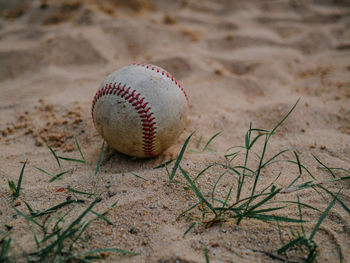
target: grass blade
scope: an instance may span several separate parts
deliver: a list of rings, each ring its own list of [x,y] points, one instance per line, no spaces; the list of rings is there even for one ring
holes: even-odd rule
[[[86,160],[82,152],[77,139],[75,135],[75,142],[79,152],[82,158],[85,162],[86,164]]]
[[[71,192],[76,194],[87,195],[89,197],[93,196],[94,195],[96,194],[94,193],[90,193],[81,191],[74,189],[69,186],[68,185],[66,189]]]
[[[300,198],[298,194],[297,196],[298,210],[299,214],[299,218],[302,222],[303,218],[302,215],[302,211],[300,202]],[[304,227],[303,223],[300,223],[301,228],[302,230],[303,236],[306,236]]]
[[[15,183],[11,180],[9,180],[8,183],[10,190],[11,194],[14,195],[16,191],[16,187]]]
[[[180,165],[179,168],[185,178],[189,183],[191,187],[199,199],[199,200],[204,202],[215,215],[217,216],[217,213],[213,206],[206,200],[200,191],[196,186],[189,176],[188,175],[183,169]]]
[[[35,215],[36,213],[24,199],[23,203],[24,202],[30,214],[31,215]]]
[[[262,164],[261,168],[265,168],[267,166],[272,163],[272,161],[280,155],[290,150],[286,149],[286,150],[280,151],[280,152],[276,154],[263,164]]]
[[[10,262],[9,257],[8,259],[8,254],[10,247],[11,242],[12,240],[10,236],[6,241],[5,238],[4,238],[0,240],[3,245],[0,252],[0,260],[4,260],[4,262]]]
[[[215,164],[212,164],[208,166],[204,169],[197,175],[193,181],[193,182],[197,182],[195,181],[206,171],[214,165]]]
[[[130,172],[130,174],[134,175],[136,177],[145,181],[149,181],[149,180],[143,177],[136,174],[137,173]]]
[[[202,141],[202,137],[201,135],[196,145],[196,149],[198,149],[199,148]]]
[[[193,222],[188,229],[184,232],[183,236],[184,238],[187,234],[188,233],[189,233],[192,228],[197,224],[197,222]]]
[[[50,151],[53,155],[56,160],[57,163],[60,169],[61,169],[61,165],[58,157],[53,149],[47,144],[46,144]]]
[[[208,254],[208,250],[206,246],[204,249],[204,254],[206,262],[206,263],[210,263],[209,257]]]
[[[140,253],[128,251],[122,249],[116,248],[104,248],[100,249],[95,249],[87,251],[86,251],[72,255],[66,258],[66,260],[68,259],[82,257],[80,256],[85,256],[98,253],[104,252],[108,252],[119,253],[133,256],[138,255],[140,255]]]
[[[40,171],[52,177],[54,176],[54,175],[50,173],[43,169],[36,166],[33,167]]]
[[[318,187],[322,189],[332,196],[333,198],[337,198],[336,199],[341,206],[342,206],[344,210],[350,214],[350,209],[335,195],[330,191],[326,188],[320,185]]]
[[[306,221],[300,221],[300,219],[297,219],[280,216],[271,215],[259,214],[252,213],[244,216],[246,216],[246,217],[258,219],[262,221],[275,221],[295,223],[308,222]]]
[[[335,203],[339,194],[340,190],[335,197],[334,197],[332,201],[328,206],[324,212],[322,214],[318,220],[318,221],[311,233],[309,237],[309,240],[313,240],[313,238],[319,228],[321,224],[328,214],[331,209]]]
[[[74,203],[83,202],[80,200],[68,200],[66,201],[65,201],[44,211],[36,213],[31,217],[38,217],[42,215],[47,214],[54,212],[58,209],[64,206],[69,204]]]
[[[170,160],[165,162],[153,168],[153,169],[157,169],[162,168],[168,165],[174,161],[175,160],[177,159],[172,159]]]
[[[250,213],[251,212],[258,207],[262,206],[264,204],[269,200],[271,199],[277,194],[281,191],[281,189],[277,189],[277,190],[271,193],[261,201],[247,209],[246,213]]]
[[[48,182],[50,183],[54,181],[62,176],[67,173],[69,172],[67,171],[63,171],[65,172],[62,172],[58,174],[51,178]]]
[[[304,237],[301,237],[294,239],[279,249],[277,251],[278,254],[281,254],[285,252],[290,248],[298,244],[298,243],[302,243],[307,242],[307,239]]]
[[[39,226],[40,227],[42,227],[42,225],[37,222],[37,221],[26,215],[20,211],[18,210],[14,207],[12,207],[17,213],[18,214],[25,218],[26,220],[31,222]]]
[[[170,181],[172,181],[178,168],[181,161],[183,157],[183,155],[190,140],[190,139],[194,133],[191,133],[186,140],[180,152],[172,170],[172,172],[169,178]]]
[[[291,109],[284,117],[273,129],[270,133],[271,135],[274,134],[275,130],[282,125],[282,124],[289,116],[294,110],[298,103],[299,103],[300,99],[301,98],[299,98]]]
[[[207,144],[206,144],[201,152],[204,152],[206,149],[207,151],[207,149],[209,145],[217,136],[221,134],[221,131],[215,134],[208,140]]]
[[[91,213],[92,213],[102,220],[106,222],[111,225],[115,226],[116,225],[112,222],[102,214],[96,212],[92,210],[91,209]]]
[[[87,161],[83,160],[71,158],[60,156],[58,156],[59,159],[68,161],[81,163],[85,164],[86,162]]]
[[[176,220],[177,220],[185,214],[190,211],[202,203],[201,202],[200,200],[199,202],[187,209],[182,212],[181,212],[179,216],[177,216]]]
[[[103,155],[104,145],[104,140],[103,143],[101,147],[99,158],[98,162],[96,166],[96,171],[95,169],[94,177],[96,177],[99,171]]]
[[[27,162],[27,159],[22,167],[21,171],[17,185],[16,190],[14,194],[15,199],[16,198],[20,196],[19,195],[21,187],[22,180],[24,172],[25,167]]]
[[[316,156],[312,154],[312,155],[318,163],[322,165],[333,177],[333,178],[337,178],[336,177],[332,170],[330,169],[319,160]]]

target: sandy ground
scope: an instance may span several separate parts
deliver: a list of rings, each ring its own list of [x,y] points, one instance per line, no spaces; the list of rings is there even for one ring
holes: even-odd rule
[[[78,190],[102,194],[102,201],[96,205],[95,211],[102,212],[115,202],[120,201],[106,216],[116,225],[112,226],[103,221],[97,221],[90,226],[87,242],[79,242],[81,249],[117,247],[142,253],[138,256],[130,257],[109,253],[104,262],[205,262],[203,249],[207,246],[210,262],[281,262],[268,255],[282,246],[277,224],[244,219],[238,227],[233,220],[206,228],[197,226],[183,238],[184,233],[193,221],[200,218],[201,211],[196,208],[189,217],[175,218],[198,200],[192,191],[187,191],[179,184],[169,184],[165,169],[152,169],[165,161],[177,156],[186,138],[192,131],[196,131],[188,149],[194,149],[201,135],[204,142],[217,132],[222,132],[210,146],[215,152],[207,151],[201,154],[186,152],[181,166],[193,177],[210,163],[221,162],[227,149],[231,146],[244,144],[244,136],[251,121],[256,128],[272,129],[297,100],[301,99],[296,109],[272,139],[268,151],[269,158],[282,149],[297,150],[303,164],[311,170],[319,181],[330,179],[330,174],[319,170],[312,153],[330,167],[350,168],[350,2],[345,0],[283,1],[264,0],[248,1],[208,1],[134,0],[14,1],[0,0],[0,231],[9,233],[15,242],[11,251],[19,257],[22,247],[29,251],[36,249],[32,233],[23,217],[18,216],[11,206],[27,213],[24,200],[37,210],[43,210],[71,198],[73,194],[64,189],[69,185]],[[92,167],[96,166],[102,141],[94,128],[90,113],[91,101],[101,82],[110,72],[135,61],[150,63],[163,67],[174,75],[184,86],[191,102],[186,130],[174,145],[156,159],[138,160],[116,153],[102,164],[97,180],[93,178],[93,170],[83,165],[62,161],[62,169],[70,171],[61,179],[48,184],[49,176],[38,171],[34,165],[54,173],[60,172],[56,162],[45,144],[51,145],[59,155],[80,158],[74,142],[74,135],[78,138],[83,152]],[[336,203],[314,238],[319,245],[317,262],[350,262],[350,217],[340,205]],[[277,164],[264,172],[261,187],[268,185],[281,170],[282,174],[275,184],[284,188],[297,176],[298,168]],[[310,189],[299,192],[302,201],[323,210],[332,199],[325,194],[323,198]],[[20,197],[15,202],[8,188],[8,180],[17,181],[24,160],[29,160],[24,175]],[[212,168],[197,182],[205,195],[209,194],[221,171]],[[339,198],[350,207],[350,184],[345,182],[328,186],[334,193],[342,188]],[[309,234],[321,213],[306,209],[304,215],[309,221],[305,226]],[[219,194],[227,192],[231,184],[237,184],[233,176],[223,180],[218,187]],[[296,206],[292,206],[274,214],[293,217],[298,217]],[[92,199],[83,196],[86,204],[76,205],[76,212],[68,216],[67,222],[88,206]],[[282,225],[282,242],[290,240],[289,225]],[[280,200],[296,200],[295,194],[281,196]],[[300,254],[290,252],[290,260],[300,261]],[[304,173],[300,183],[311,179]],[[285,153],[283,157],[293,159],[293,153]],[[113,151],[107,147],[103,153],[107,156]],[[62,213],[75,206],[71,205],[61,209]],[[179,172],[175,179],[185,182]],[[132,173],[145,177],[148,181],[137,178]],[[249,186],[244,192],[244,196],[248,195]],[[42,222],[48,218],[43,217],[37,220]]]

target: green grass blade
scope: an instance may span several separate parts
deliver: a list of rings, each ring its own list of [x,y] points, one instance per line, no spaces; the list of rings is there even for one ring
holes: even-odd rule
[[[299,98],[291,109],[284,117],[273,129],[270,133],[272,135],[278,127],[280,127],[282,124],[289,116],[294,110],[298,103],[299,103],[300,99],[301,98]]]
[[[177,159],[174,159],[176,158],[172,159],[161,164],[153,168],[153,169],[157,169],[165,167],[170,164],[175,160]]]
[[[130,174],[134,175],[136,177],[145,181],[149,181],[149,180],[143,177],[136,174],[137,173],[130,172]]]
[[[12,239],[11,238],[10,236],[6,241],[5,238],[1,239],[1,243],[3,243],[0,253],[0,261],[3,260],[5,261],[3,262],[10,262],[8,258],[8,255],[11,244]]]
[[[336,198],[337,202],[342,206],[344,210],[350,214],[350,210],[339,198],[326,188],[320,185],[318,187],[322,189],[332,196],[334,198]]]
[[[18,182],[16,188],[16,192],[15,190],[14,196],[15,198],[19,197],[19,195],[21,187],[22,180],[24,172],[25,167],[27,162],[27,159],[22,167]]]
[[[59,159],[68,161],[72,162],[76,162],[85,164],[86,162],[85,160],[75,159],[76,158],[71,158],[60,156],[58,156]]]
[[[333,170],[345,172],[349,174],[350,174],[350,170],[347,170],[343,168],[333,167],[334,168],[330,167],[327,167],[327,169],[323,167],[319,167],[319,169]]]
[[[214,194],[217,186],[222,177],[226,174],[224,173],[222,173],[216,181],[214,185],[211,193],[211,198],[213,202],[214,199]]]
[[[316,179],[312,174],[305,166],[300,163],[290,160],[287,160],[285,161],[293,164],[296,164],[306,171],[309,176],[314,180],[316,180]]]
[[[316,161],[324,167],[333,177],[333,178],[337,178],[336,177],[332,170],[330,169],[319,160],[316,156],[312,154],[312,155]]]
[[[216,164],[222,167],[230,170],[234,172],[236,175],[241,176],[241,174],[238,170],[233,167],[229,166],[231,165],[221,164]]]
[[[297,196],[298,210],[299,214],[299,218],[302,222],[303,221],[302,210],[300,202],[300,197],[298,194]],[[300,226],[302,230],[303,236],[306,236],[304,227],[303,223],[300,223]]]
[[[60,173],[51,178],[48,182],[50,183],[54,181],[62,176],[67,173],[68,173],[68,171],[64,171]]]
[[[71,192],[76,194],[87,195],[89,197],[93,196],[94,195],[96,194],[94,193],[90,193],[81,191],[74,189],[69,186],[68,185],[66,189]]]
[[[307,241],[308,240],[304,237],[301,237],[294,239],[279,249],[277,251],[278,254],[280,254],[284,253],[289,249],[294,246],[300,243],[303,243]]]
[[[217,136],[221,134],[221,131],[215,134],[208,140],[207,144],[206,144],[201,152],[204,152],[206,149],[207,151],[207,149],[209,145]]]
[[[115,226],[116,225],[112,222],[102,214],[96,212],[92,210],[91,209],[91,213],[92,213],[102,220],[106,222],[110,225],[111,225]]]
[[[274,183],[277,181],[280,176],[281,176],[282,172],[281,171],[272,182],[260,192],[263,193],[268,189],[271,187],[274,187]]]
[[[75,135],[74,139],[75,137],[75,142],[79,152],[82,158],[85,162],[86,164],[86,160],[82,152],[77,139]]]
[[[267,209],[254,210],[253,213],[257,214],[261,213],[265,213],[273,211],[280,210],[286,208],[286,206],[281,206],[283,207],[266,208]]]
[[[34,240],[36,244],[36,247],[39,248],[40,246],[37,236],[33,228],[31,227],[33,226],[29,226],[29,228],[33,235]]]
[[[42,225],[32,218],[26,215],[20,211],[18,210],[14,207],[12,207],[17,213],[18,214],[25,218],[26,220],[31,222],[39,226],[40,227],[42,227]]]
[[[290,150],[287,149],[286,150],[280,151],[280,152],[276,154],[263,164],[262,164],[261,168],[265,168],[267,166],[272,163],[272,161],[278,157],[280,155]]]
[[[24,199],[23,201],[25,204],[31,216],[35,215],[36,213]]]
[[[206,262],[206,263],[210,263],[209,257],[208,254],[208,250],[206,246],[204,249],[204,254]]]
[[[196,149],[198,149],[199,148],[202,141],[202,137],[201,135],[196,145]]]
[[[222,203],[222,208],[224,208],[226,206],[229,199],[231,195],[233,187],[233,185],[232,185],[229,190],[228,194],[226,196],[223,205]]]
[[[217,213],[214,208],[204,197],[200,191],[188,175],[183,169],[180,165],[179,168],[185,178],[189,183],[191,187],[199,199],[199,200],[204,202],[215,215],[217,216]]]
[[[46,144],[50,151],[54,157],[60,169],[61,169],[61,165],[58,157],[53,149],[47,144]]]
[[[298,166],[299,171],[299,175],[302,175],[302,169],[299,157],[296,151],[293,151],[294,154],[296,158]]]
[[[300,179],[301,175],[298,175],[286,188],[286,190],[289,189]]]
[[[260,134],[259,134],[250,142],[249,149],[251,149],[255,143],[256,143],[259,138],[266,135],[267,134],[262,133]]]
[[[41,212],[35,213],[36,214],[31,217],[38,217],[42,215],[48,214],[54,212],[58,209],[69,204],[74,203],[83,202],[80,200],[74,200],[70,199],[72,200],[68,200],[61,203],[57,205],[45,210]]]
[[[172,172],[169,178],[170,181],[172,181],[178,168],[181,161],[183,157],[183,155],[189,142],[191,138],[194,133],[191,133],[186,140],[180,152],[172,170]]]
[[[58,250],[62,250],[63,248],[63,244],[64,240],[68,238],[73,234],[76,232],[71,230],[76,226],[76,225],[80,223],[80,222],[86,215],[86,214],[90,212],[94,206],[98,201],[98,199],[95,199],[89,206],[89,207],[82,212],[79,216],[79,217],[74,220],[61,234],[58,234],[57,238],[58,239],[53,242],[41,250],[41,259],[42,259],[46,258],[49,253],[57,246],[58,246]]]
[[[16,191],[16,186],[14,182],[15,181],[9,180],[8,183],[10,190],[11,194],[14,195]]]
[[[201,151],[193,150],[189,150],[189,152],[195,153],[199,154],[205,152],[207,150],[211,150],[208,148],[210,143],[216,138],[214,137],[216,137],[222,132],[219,132],[217,133],[211,137]],[[197,143],[196,147],[197,148],[198,148],[197,146],[199,146]]]
[[[245,147],[248,151],[249,149],[250,142],[251,132],[252,126],[252,122],[250,122],[248,131],[246,132],[245,137]]]
[[[50,173],[43,169],[36,166],[33,166],[33,167],[42,172],[48,175],[53,177],[54,175]]]
[[[262,221],[275,221],[286,222],[295,223],[308,222],[306,221],[300,221],[300,219],[291,218],[280,216],[271,215],[259,214],[252,213],[245,215],[246,217],[258,219]]]
[[[101,249],[95,249],[87,251],[86,251],[72,255],[68,256],[66,259],[66,260],[72,258],[76,258],[93,254],[104,252],[120,253],[122,254],[129,255],[133,256],[140,255],[140,253],[128,251],[122,249],[116,248],[103,248]]]
[[[277,190],[271,193],[261,201],[247,209],[247,213],[249,213],[256,209],[257,208],[263,205],[281,191],[281,189],[277,189]]]
[[[197,175],[193,181],[193,182],[197,182],[195,181],[205,172],[215,164],[212,164],[208,166],[204,169]]]
[[[197,223],[198,222],[193,222],[188,229],[184,232],[183,237],[185,237]]]
[[[335,203],[339,194],[340,190],[336,196],[335,196],[326,209],[321,215],[317,223],[311,233],[309,237],[309,240],[313,240],[314,235],[315,235],[324,219],[325,219],[331,209]]]
[[[276,201],[279,203],[287,203],[296,204],[307,208],[317,211],[321,212],[320,211],[320,210],[312,206],[305,203],[294,201]]]
[[[176,220],[177,220],[185,214],[190,211],[196,207],[201,204],[201,201],[197,203],[185,210],[178,215],[180,216],[177,216]]]
[[[103,155],[104,145],[104,141],[101,147],[100,153],[97,165],[96,164],[96,169],[94,175],[94,177],[96,177],[99,171]]]

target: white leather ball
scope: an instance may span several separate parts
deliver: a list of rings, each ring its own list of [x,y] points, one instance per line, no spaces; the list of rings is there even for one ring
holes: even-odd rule
[[[99,133],[110,146],[118,151],[127,155],[141,158],[146,157],[152,157],[158,155],[174,143],[185,127],[188,106],[186,93],[178,81],[165,70],[155,65],[134,63],[111,73],[104,81],[94,97],[92,104],[92,117],[96,128]]]

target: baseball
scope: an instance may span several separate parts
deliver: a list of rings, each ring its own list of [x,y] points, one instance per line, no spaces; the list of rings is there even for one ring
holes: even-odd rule
[[[134,63],[115,71],[108,76],[101,85],[94,98],[92,104],[92,116],[96,129],[103,138],[111,147],[124,154],[140,158],[157,156],[173,144],[184,129],[188,107],[187,98],[185,91],[178,81],[164,69],[154,65]]]

